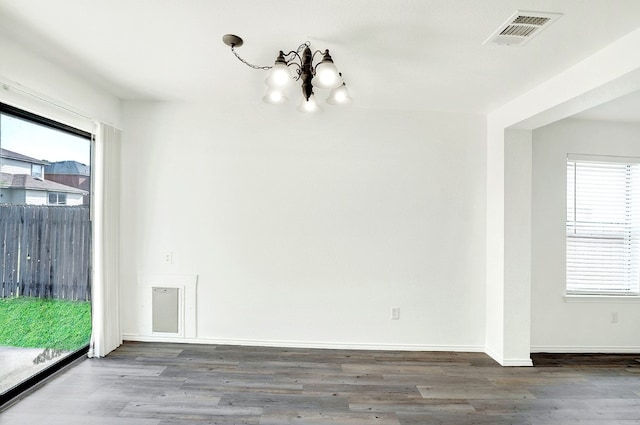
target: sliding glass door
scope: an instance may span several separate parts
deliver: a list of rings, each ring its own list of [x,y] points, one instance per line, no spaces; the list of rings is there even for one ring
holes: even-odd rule
[[[45,374],[57,365],[87,351],[91,333],[91,249],[92,245],[90,216],[91,190],[91,135],[87,133],[4,104],[0,104],[0,396],[6,398],[39,375]]]

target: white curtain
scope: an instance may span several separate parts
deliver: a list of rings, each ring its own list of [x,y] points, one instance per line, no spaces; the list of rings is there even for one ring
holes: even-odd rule
[[[122,343],[119,306],[119,205],[120,183],[120,147],[121,131],[103,123],[97,123],[92,162],[93,196],[91,200],[93,225],[93,268],[92,291],[92,334],[88,357],[104,357]]]

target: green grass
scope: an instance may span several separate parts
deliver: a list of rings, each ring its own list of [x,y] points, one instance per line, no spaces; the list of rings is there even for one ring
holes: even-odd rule
[[[47,348],[65,350],[76,350],[89,343],[91,328],[91,315],[90,302],[19,297],[15,298],[0,299],[0,346],[6,346],[36,348]]]

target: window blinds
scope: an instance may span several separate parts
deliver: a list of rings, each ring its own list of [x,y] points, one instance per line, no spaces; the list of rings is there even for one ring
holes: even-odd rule
[[[640,267],[639,255],[640,251],[639,227],[640,221],[640,167],[639,163],[586,160],[573,159],[569,157],[567,163],[566,275],[568,294],[600,294],[637,295],[639,291]]]

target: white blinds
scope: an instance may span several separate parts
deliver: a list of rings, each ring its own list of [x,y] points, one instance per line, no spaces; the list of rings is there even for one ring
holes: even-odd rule
[[[640,267],[639,255],[640,251],[639,227],[640,221],[640,164],[629,162],[588,161],[569,158],[567,162],[566,276],[567,282],[567,293],[608,294],[622,294],[635,295],[639,293]]]

